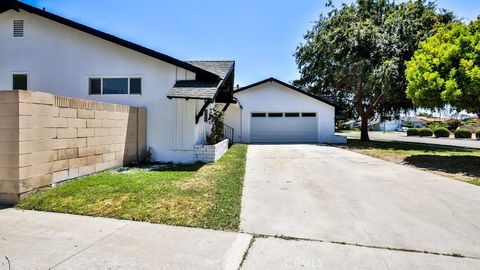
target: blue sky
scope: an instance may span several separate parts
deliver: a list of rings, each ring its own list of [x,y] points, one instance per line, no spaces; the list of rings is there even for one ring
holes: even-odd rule
[[[293,54],[297,46],[302,42],[303,36],[317,18],[321,12],[325,12],[325,0],[238,0],[234,1],[224,0],[135,0],[22,0],[40,8],[45,7],[48,11],[140,44],[182,60],[212,60],[223,59],[236,61],[236,79],[238,84],[245,85],[272,76],[285,81],[291,81],[299,77]],[[480,12],[480,0],[439,0],[438,6],[454,11],[459,17],[469,20],[475,19]],[[343,0],[337,0],[333,3],[340,4]]]

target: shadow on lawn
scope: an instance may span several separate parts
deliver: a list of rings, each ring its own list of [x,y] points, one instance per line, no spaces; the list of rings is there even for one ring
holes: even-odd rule
[[[462,152],[466,153],[473,152],[475,150],[458,147],[450,146],[435,145],[416,143],[403,142],[381,141],[377,141],[363,142],[357,139],[348,139],[348,147],[353,147],[357,149],[369,149],[392,150],[416,151],[429,152],[435,152],[439,153],[446,152],[450,152],[453,150],[457,152]]]
[[[480,157],[476,156],[447,156],[429,155],[413,155],[405,158],[404,162],[409,165],[430,170],[453,174],[462,174],[469,177],[480,177]]]
[[[163,171],[181,171],[196,172],[206,164],[202,163],[198,162],[199,163],[189,164],[184,164],[162,163],[153,163],[143,164],[137,167],[139,168],[146,169],[150,171],[162,172]]]

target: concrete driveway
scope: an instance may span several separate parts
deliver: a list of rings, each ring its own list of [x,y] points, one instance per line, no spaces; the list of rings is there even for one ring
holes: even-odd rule
[[[474,186],[404,166],[391,163],[334,147],[311,145],[251,145],[248,150],[247,167],[242,206],[241,230],[258,236],[244,265],[245,269],[260,269],[269,258],[287,269],[291,269],[288,264],[308,266],[315,268],[337,265],[336,269],[406,269],[420,268],[425,269],[480,269],[480,187]],[[469,258],[459,258],[455,256],[464,256]]]

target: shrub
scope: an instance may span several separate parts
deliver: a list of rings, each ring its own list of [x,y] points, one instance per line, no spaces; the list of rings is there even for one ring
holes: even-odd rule
[[[429,137],[433,136],[433,131],[431,129],[427,128],[422,128],[420,129],[419,130],[419,136],[424,137]]]
[[[478,131],[477,129],[476,135],[476,139],[479,140],[480,140],[480,128]]]
[[[470,130],[464,129],[460,129],[456,130],[454,134],[455,134],[455,138],[471,138],[472,136],[472,132]]]
[[[435,137],[449,137],[450,135],[450,131],[446,128],[438,128],[434,130],[434,133]]]
[[[209,115],[209,123],[213,125],[212,126],[211,133],[207,136],[207,140],[208,144],[213,145],[214,145],[220,142],[225,138],[224,133],[224,113],[215,106],[214,105]]]
[[[407,136],[418,136],[419,134],[419,129],[415,128],[409,128],[407,131]]]

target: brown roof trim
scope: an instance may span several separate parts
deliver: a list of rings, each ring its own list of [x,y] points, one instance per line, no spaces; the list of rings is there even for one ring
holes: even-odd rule
[[[279,80],[273,77],[266,79],[238,89],[233,92],[234,94],[266,83],[270,82],[274,82],[300,93],[308,96],[312,98],[325,103],[336,108],[340,107],[339,106],[328,100],[324,98],[316,96],[305,91],[299,88],[292,85]]]

